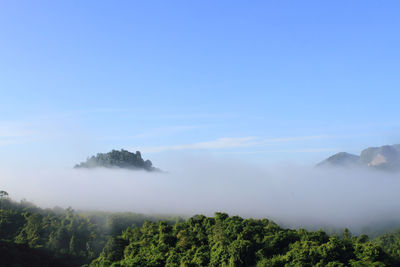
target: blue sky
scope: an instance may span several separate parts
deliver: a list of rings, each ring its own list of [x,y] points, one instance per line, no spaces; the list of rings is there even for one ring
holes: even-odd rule
[[[3,1],[0,6],[0,160],[5,164],[50,164],[70,166],[92,154],[122,148],[144,151],[146,157],[161,162],[172,154],[187,153],[202,153],[215,156],[237,157],[260,163],[287,161],[314,163],[338,151],[360,152],[364,147],[400,143],[400,86],[400,22],[398,1],[125,1],[98,1]]]

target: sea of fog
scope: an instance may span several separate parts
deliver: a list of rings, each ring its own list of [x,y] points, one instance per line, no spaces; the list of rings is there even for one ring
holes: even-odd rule
[[[130,211],[142,213],[173,214],[188,216],[196,214],[212,215],[217,211],[245,217],[270,218],[287,226],[298,227],[347,227],[355,229],[361,229],[368,226],[392,221],[400,223],[400,174],[360,169],[330,169],[301,166],[288,163],[271,166],[258,166],[244,163],[237,160],[220,160],[198,157],[172,158],[166,165],[165,172],[149,172],[99,168],[90,170],[84,169],[4,169],[0,178],[1,190],[6,190],[13,200],[25,199],[42,207],[51,207],[58,206],[86,210]]]

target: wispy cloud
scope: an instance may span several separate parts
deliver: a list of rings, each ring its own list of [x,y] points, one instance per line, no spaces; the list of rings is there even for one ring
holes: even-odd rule
[[[269,138],[264,139],[263,138],[262,143],[275,143],[288,142],[297,141],[314,140],[319,139],[330,138],[334,136],[324,135],[313,135],[311,136],[303,136],[287,137]]]
[[[0,122],[0,138],[15,138],[19,137],[30,136],[34,134],[34,131],[30,129],[25,125],[20,124],[16,123],[6,122]]]
[[[31,137],[38,133],[31,129],[30,128],[27,124],[15,122],[6,122],[2,121],[4,122],[0,122],[0,146],[3,146],[15,144],[19,144],[25,142],[27,138]]]
[[[39,132],[33,127],[32,123],[25,122],[21,121],[0,121],[0,146],[16,145],[28,142],[31,138],[39,135]]]
[[[335,148],[313,148],[309,149],[303,148],[305,149],[297,149],[279,150],[271,151],[269,152],[284,153],[314,153],[327,152],[331,152],[339,150]]]
[[[305,148],[303,149],[295,149],[267,150],[260,150],[244,151],[240,151],[222,152],[225,154],[258,154],[277,153],[312,153],[331,152],[336,152],[339,150],[336,148],[311,148],[309,149]]]
[[[146,152],[150,153],[154,153],[159,152],[170,150],[214,150],[230,148],[250,147],[270,145],[274,144],[299,141],[319,139],[324,138],[328,138],[328,136],[324,136],[307,136],[291,137],[269,138],[262,138],[253,136],[247,137],[235,137],[237,138],[227,137],[221,138],[214,140],[209,141],[199,142],[188,144],[181,144],[165,146],[143,147],[141,149]],[[295,152],[317,152],[311,149],[303,149],[305,150],[292,151]],[[322,150],[318,148],[319,152]]]
[[[10,145],[22,143],[22,141],[14,140],[4,140],[0,138],[0,147]]]
[[[168,150],[187,150],[218,149],[230,148],[241,147],[247,147],[255,145],[259,142],[257,137],[245,137],[233,138],[225,137],[221,138],[215,140],[203,142],[198,142],[190,144],[184,144],[167,146],[145,147],[142,148],[143,151],[150,153],[160,152]]]
[[[180,125],[176,126],[173,126],[156,128],[151,130],[145,131],[137,134],[124,136],[114,136],[103,138],[100,139],[107,140],[124,140],[131,139],[148,138],[152,138],[162,136],[166,136],[193,130],[203,128],[208,126],[205,125]]]
[[[201,113],[187,112],[189,113],[181,112],[171,112],[160,110],[156,107],[136,108],[120,108],[102,107],[97,108],[85,109],[77,109],[64,111],[59,113],[60,116],[68,116],[80,114],[93,114],[100,113],[98,114],[115,113],[141,113],[141,118],[150,119],[187,119],[196,119],[225,118],[232,118],[237,117],[241,114],[232,112],[228,113]]]

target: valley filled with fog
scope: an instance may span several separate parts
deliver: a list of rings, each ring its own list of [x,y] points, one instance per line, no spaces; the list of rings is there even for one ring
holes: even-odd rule
[[[259,218],[266,217],[288,226],[315,228],[322,227],[349,228],[357,232],[368,226],[396,221],[400,223],[400,196],[397,189],[400,185],[400,174],[389,172],[356,168],[323,168],[285,163],[269,166],[257,166],[231,159],[210,159],[205,157],[188,156],[171,158],[165,165],[165,172],[153,172],[117,169],[98,168],[90,169],[38,169],[4,170],[2,177],[2,186],[14,200],[25,199],[43,207],[51,208],[55,206],[86,210],[126,211],[155,214],[174,214],[188,217],[197,214],[211,215],[215,212],[222,211],[234,215]]]

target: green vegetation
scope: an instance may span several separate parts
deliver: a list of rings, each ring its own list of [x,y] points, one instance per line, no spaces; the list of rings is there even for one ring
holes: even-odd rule
[[[0,266],[217,266],[400,266],[400,230],[382,235],[370,241],[367,235],[352,236],[346,228],[341,235],[329,235],[322,230],[316,231],[285,229],[266,219],[246,219],[236,216],[231,217],[224,213],[216,213],[215,217],[197,215],[185,221],[175,217],[149,216],[133,213],[77,212],[69,208],[41,209],[26,201],[19,203],[11,201],[6,193],[0,195],[0,253],[1,257]]]
[[[99,153],[95,156],[93,156],[87,159],[86,162],[83,162],[74,166],[74,168],[92,168],[99,167],[114,168],[137,169],[141,169],[149,171],[157,171],[158,169],[152,166],[152,162],[149,160],[143,160],[140,152],[132,153],[126,150],[121,149],[120,151],[114,150],[108,153]]]
[[[376,239],[377,244],[381,246],[393,259],[399,266],[400,264],[400,229],[396,230],[396,231],[382,235],[377,238]]]
[[[352,237],[346,229],[342,237],[334,236],[328,236],[324,231],[307,231],[303,229],[296,230],[284,229],[267,219],[259,220],[241,218],[237,216],[231,217],[223,213],[216,213],[216,217],[195,216],[184,222],[171,225],[165,222],[152,223],[148,222],[140,227],[130,227],[119,236],[109,240],[99,258],[93,261],[90,266],[249,266],[382,266],[391,265],[395,263],[391,257],[377,244],[368,240],[368,236]]]
[[[64,210],[60,208],[48,209],[41,209],[26,201],[19,203],[14,202],[6,197],[0,197],[0,253],[1,257],[0,266],[80,266],[89,262],[99,256],[109,238],[120,235],[124,229],[130,226],[140,226],[147,221],[153,221],[164,220],[171,224],[182,220],[182,218],[162,216],[146,216],[141,214],[131,213],[85,212],[76,212],[70,208]]]

